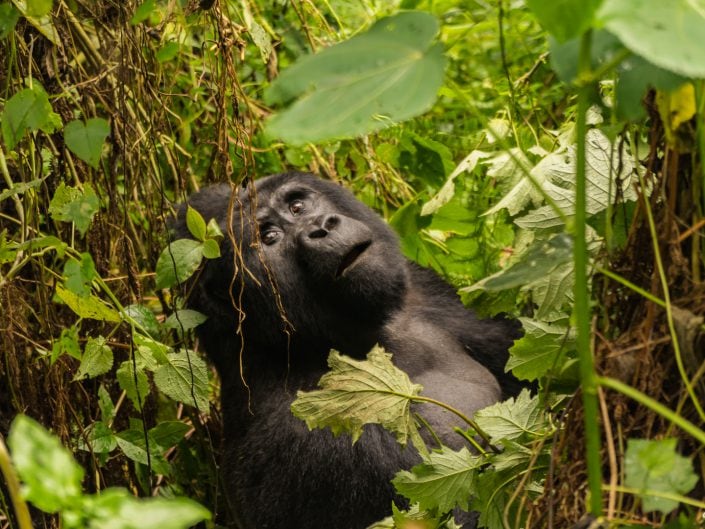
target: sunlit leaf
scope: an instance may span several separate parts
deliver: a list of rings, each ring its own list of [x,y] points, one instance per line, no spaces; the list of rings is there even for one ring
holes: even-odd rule
[[[8,441],[14,466],[23,484],[23,497],[42,510],[51,514],[75,503],[82,493],[81,484],[84,471],[75,461],[71,453],[53,436],[34,420],[24,415],[19,415],[11,425]]]
[[[361,437],[365,423],[378,423],[395,435],[399,443],[406,444],[410,437],[415,446],[420,439],[410,410],[411,398],[421,393],[421,386],[411,382],[406,374],[394,366],[389,355],[377,346],[367,355],[367,360],[359,361],[342,355],[336,351],[331,351],[328,360],[330,371],[323,376],[319,382],[321,389],[308,392],[299,391],[291,407],[295,416],[304,420],[310,429],[329,427],[335,435],[345,432],[350,433],[354,442]]]
[[[49,212],[54,220],[68,222],[73,222],[81,234],[84,235],[88,228],[93,218],[100,208],[100,202],[93,188],[88,184],[84,184],[83,190],[71,186],[67,186],[62,182],[55,192],[49,206]]]
[[[541,434],[546,429],[546,424],[544,410],[538,396],[532,397],[526,388],[518,396],[495,404],[475,412],[475,420],[480,428],[491,437],[494,442],[498,442],[504,439],[511,440],[517,440],[527,435],[532,436]]]
[[[114,310],[102,302],[101,299],[93,295],[86,297],[79,296],[57,284],[56,291],[57,297],[71,308],[80,317],[112,322],[117,322],[121,321],[119,314]]]
[[[298,144],[366,134],[419,114],[429,109],[443,80],[444,63],[442,45],[432,43],[438,31],[438,21],[430,14],[411,10],[380,20],[366,32],[301,60],[283,72],[266,93],[266,101],[271,104],[292,104],[289,108],[272,118],[268,125],[269,133],[289,143]]]
[[[167,363],[159,366],[154,373],[154,382],[161,391],[174,400],[196,407],[200,411],[205,413],[209,410],[208,377],[208,370],[204,361],[194,351],[182,351],[177,353],[172,353],[167,356]]]
[[[676,450],[677,439],[670,439],[654,440],[628,439],[625,461],[626,476],[625,481],[625,486],[645,491],[684,494],[690,492],[698,481],[698,476],[694,473],[692,461],[678,454]],[[678,506],[678,502],[673,499],[656,496],[643,492],[638,495],[642,501],[642,509],[647,512],[657,510],[666,515]]]

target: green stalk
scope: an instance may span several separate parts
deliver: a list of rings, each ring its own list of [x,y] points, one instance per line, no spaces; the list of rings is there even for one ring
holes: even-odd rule
[[[586,114],[588,110],[590,94],[592,89],[590,53],[591,41],[591,30],[582,35],[578,67],[579,88],[576,127],[577,139],[575,216],[573,228],[574,238],[575,296],[575,317],[577,332],[576,344],[578,350],[583,403],[588,483],[590,495],[588,508],[591,515],[597,518],[602,515],[602,477],[600,447],[600,433],[598,421],[597,379],[591,347],[590,330],[591,315],[589,306],[588,267],[589,260],[586,239],[586,137],[587,131]]]
[[[33,527],[29,511],[27,504],[22,497],[20,482],[11,461],[10,456],[2,437],[0,435],[0,475],[4,476],[7,489],[13,505],[19,529],[32,529]]]

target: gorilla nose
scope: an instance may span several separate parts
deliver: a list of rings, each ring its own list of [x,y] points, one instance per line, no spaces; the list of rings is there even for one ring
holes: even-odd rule
[[[313,230],[309,232],[308,237],[312,239],[321,238],[325,237],[339,225],[341,221],[339,215],[332,214],[316,218],[312,224]]]

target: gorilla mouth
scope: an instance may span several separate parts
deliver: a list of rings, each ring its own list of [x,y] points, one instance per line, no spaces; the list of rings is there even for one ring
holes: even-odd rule
[[[349,269],[368,248],[371,244],[371,241],[368,240],[358,244],[353,247],[343,258],[336,272],[336,278],[341,277],[347,269]]]

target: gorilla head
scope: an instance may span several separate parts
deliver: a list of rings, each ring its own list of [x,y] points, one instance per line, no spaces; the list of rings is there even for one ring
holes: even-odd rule
[[[390,434],[371,426],[353,447],[349,438],[334,438],[329,431],[310,431],[289,412],[297,389],[312,389],[326,370],[327,354],[332,347],[347,355],[362,357],[378,342],[393,354],[393,362],[424,387],[424,394],[446,402],[469,415],[519,388],[516,379],[504,373],[508,348],[518,333],[515,325],[505,320],[480,320],[460,303],[453,290],[434,274],[407,261],[400,252],[397,237],[382,219],[342,187],[307,174],[287,173],[262,178],[255,185],[233,191],[227,184],[204,189],[188,201],[205,219],[216,218],[225,234],[221,258],[208,260],[189,286],[188,305],[209,317],[198,329],[201,343],[220,374],[224,425],[223,465],[228,496],[241,529],[269,528],[276,529],[361,529],[388,514],[395,493],[389,482],[396,472],[419,461],[412,448],[400,449]],[[446,444],[457,447],[463,440],[453,433],[454,417],[441,409],[424,405],[416,408]],[[177,237],[188,237],[183,207],[176,225]]]

